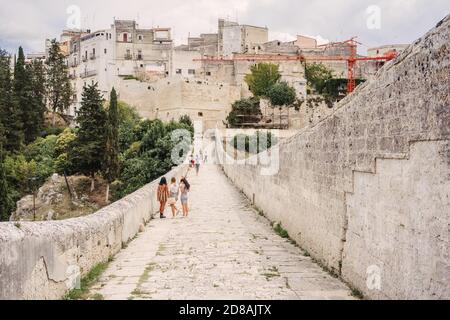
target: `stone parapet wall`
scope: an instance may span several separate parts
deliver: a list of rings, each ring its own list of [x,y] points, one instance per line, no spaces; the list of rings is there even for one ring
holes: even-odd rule
[[[93,267],[115,255],[121,248],[138,234],[140,229],[158,212],[159,208],[156,198],[156,191],[159,179],[132,194],[89,216],[62,221],[6,223],[0,223],[0,299],[59,299],[69,291],[74,272],[79,269],[82,276],[87,274]],[[187,169],[185,166],[180,166],[168,173],[167,178],[175,177],[180,178]]]
[[[280,169],[277,174],[270,176],[261,175],[261,166],[237,164],[224,164],[224,171],[230,178],[270,219],[281,222],[295,240],[315,258],[370,298],[404,298],[441,299],[450,297],[450,166],[450,15],[431,31],[408,48],[396,59],[380,70],[375,79],[364,84],[340,103],[332,114],[318,123],[302,130],[299,134],[280,143]]]

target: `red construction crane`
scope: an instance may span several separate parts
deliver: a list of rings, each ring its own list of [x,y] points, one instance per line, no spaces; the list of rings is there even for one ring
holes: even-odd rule
[[[299,54],[301,55],[263,54],[236,54],[231,57],[225,57],[221,56],[217,57],[207,56],[200,59],[194,59],[194,61],[211,62],[242,61],[320,61],[347,61],[348,75],[347,92],[349,93],[353,92],[356,86],[355,73],[354,71],[357,61],[390,61],[397,57],[397,53],[395,50],[387,52],[385,55],[373,57],[363,57],[357,55],[357,47],[360,43],[356,41],[356,37],[355,37],[345,41],[327,44],[322,46],[326,50],[343,44],[348,46],[349,52],[347,56],[343,55],[330,56],[322,55],[307,55]]]

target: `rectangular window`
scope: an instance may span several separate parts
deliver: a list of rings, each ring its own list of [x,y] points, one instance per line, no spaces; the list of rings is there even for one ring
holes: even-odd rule
[[[105,48],[104,50],[104,54],[107,54],[107,49]]]
[[[189,75],[195,75],[195,70],[193,69],[189,69],[188,72]]]
[[[176,69],[176,74],[182,74],[182,69]]]
[[[131,60],[132,58],[130,49],[128,49],[126,50],[125,59],[127,60]]]
[[[211,72],[206,72],[206,74],[207,76],[211,76]]]
[[[199,112],[198,115],[199,117],[203,117],[203,112]]]

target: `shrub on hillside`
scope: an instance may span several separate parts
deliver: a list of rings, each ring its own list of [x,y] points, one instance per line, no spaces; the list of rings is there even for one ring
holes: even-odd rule
[[[238,127],[246,122],[259,122],[261,114],[262,115],[260,107],[260,102],[259,98],[252,97],[252,98],[237,100],[232,106],[232,110],[229,114],[227,118],[228,125],[233,128],[234,127]]]

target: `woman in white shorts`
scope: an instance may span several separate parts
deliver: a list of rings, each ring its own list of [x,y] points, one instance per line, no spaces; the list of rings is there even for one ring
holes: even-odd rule
[[[172,210],[173,216],[174,219],[179,213],[181,211],[177,209],[176,204],[178,200],[179,192],[179,186],[178,186],[176,178],[175,177],[171,179],[171,184],[169,188],[169,194],[170,196],[168,200],[168,205],[170,205]]]

